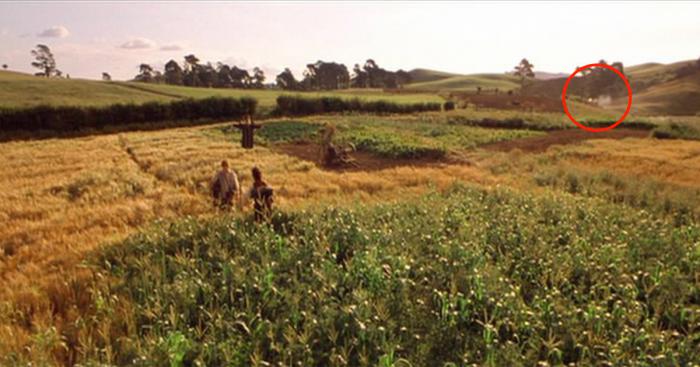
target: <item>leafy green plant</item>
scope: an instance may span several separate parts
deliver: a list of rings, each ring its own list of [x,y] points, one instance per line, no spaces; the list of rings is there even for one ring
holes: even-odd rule
[[[187,220],[158,226],[105,250],[95,263],[103,274],[118,281],[101,291],[130,301],[131,305],[107,318],[96,318],[94,326],[135,320],[141,329],[115,328],[125,335],[113,335],[115,360],[131,355],[146,356],[142,365],[158,365],[159,346],[165,341],[173,360],[186,364],[221,365],[279,364],[290,365],[502,365],[575,364],[692,365],[700,360],[696,342],[700,335],[700,324],[695,273],[700,266],[700,228],[695,222],[677,223],[672,218],[595,199],[551,191],[535,195],[507,190],[457,186],[443,194],[433,193],[421,199],[375,206],[276,214],[270,226],[260,226],[246,220],[223,218],[204,221]]]

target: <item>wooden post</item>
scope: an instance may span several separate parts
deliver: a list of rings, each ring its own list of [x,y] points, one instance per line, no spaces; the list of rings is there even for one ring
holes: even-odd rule
[[[250,149],[254,147],[254,133],[255,129],[261,128],[261,125],[254,124],[250,115],[248,115],[246,119],[246,123],[241,122],[233,126],[241,130],[242,134],[241,142],[241,146],[246,149]]]

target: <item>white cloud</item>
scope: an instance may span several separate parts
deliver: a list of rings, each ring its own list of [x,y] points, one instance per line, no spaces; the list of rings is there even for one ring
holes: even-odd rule
[[[154,48],[156,45],[154,41],[144,38],[135,38],[126,42],[120,46],[119,47],[123,49],[147,49]]]
[[[38,37],[49,38],[64,38],[70,35],[69,31],[66,27],[62,26],[53,26],[55,27],[48,28],[37,34]]]
[[[179,45],[175,44],[170,44],[168,45],[164,45],[160,47],[160,50],[163,51],[180,51],[184,49]]]

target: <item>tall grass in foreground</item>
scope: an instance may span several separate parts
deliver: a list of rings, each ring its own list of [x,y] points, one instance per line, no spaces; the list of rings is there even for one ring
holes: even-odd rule
[[[315,366],[346,365],[447,365],[535,365],[539,363],[591,365],[691,365],[700,361],[700,288],[696,280],[700,262],[700,228],[697,224],[675,225],[672,220],[622,206],[561,194],[535,196],[510,191],[457,187],[447,194],[431,194],[420,200],[369,207],[278,214],[269,227],[229,218],[205,222],[190,220],[158,226],[108,250],[93,262],[102,276],[117,282],[92,289],[96,317],[84,323],[78,347],[85,365],[101,363],[143,365],[292,365]],[[8,355],[5,363],[18,362]]]

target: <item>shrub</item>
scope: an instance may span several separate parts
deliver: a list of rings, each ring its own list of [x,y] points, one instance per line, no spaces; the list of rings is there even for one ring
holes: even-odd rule
[[[455,108],[455,103],[452,101],[448,101],[443,104],[443,109],[446,111],[454,110]]]
[[[364,112],[385,114],[394,113],[410,113],[430,111],[438,111],[442,108],[439,103],[424,103],[402,104],[382,100],[374,101],[365,101],[358,99],[344,99],[336,97],[328,97],[308,98],[300,96],[283,96],[277,97],[277,106],[274,112],[276,115],[295,116],[343,112]]]
[[[257,106],[257,100],[250,98],[233,98],[211,97],[212,98],[178,100],[170,103],[150,102],[141,105],[131,104],[118,104],[102,107],[44,106],[20,109],[0,109],[0,130],[5,131],[27,130],[32,131],[43,130],[66,131],[74,131],[89,128],[102,128],[114,125],[160,122],[172,120],[188,120],[193,122],[200,119],[237,119],[249,114],[254,114]]]
[[[652,131],[652,135],[654,138],[663,139],[679,139],[696,140],[700,140],[700,130],[694,127],[687,124],[672,122],[670,124],[658,127]]]

